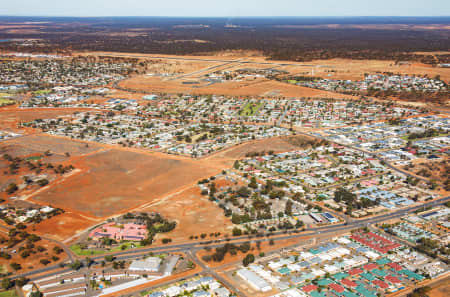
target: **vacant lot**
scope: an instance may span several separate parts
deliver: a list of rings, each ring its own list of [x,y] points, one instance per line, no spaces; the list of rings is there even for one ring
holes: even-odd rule
[[[258,79],[247,81],[228,81],[221,83],[216,83],[211,85],[203,83],[195,84],[185,84],[180,80],[165,80],[160,78],[144,76],[136,76],[121,82],[118,86],[128,89],[151,93],[184,93],[201,95],[204,94],[214,94],[230,96],[253,96],[276,97],[304,97],[327,98],[354,98],[351,96],[308,88],[265,79]]]
[[[43,153],[48,150],[53,154],[60,155],[64,155],[68,152],[70,156],[77,156],[87,154],[100,149],[100,145],[90,143],[88,145],[80,141],[72,140],[62,137],[56,137],[42,133],[35,135],[30,135],[9,140],[1,142],[0,153],[8,153],[13,156],[26,155],[38,153]]]
[[[314,76],[331,79],[342,79],[359,80],[363,79],[365,73],[371,74],[387,72],[391,72],[395,74],[410,75],[426,75],[431,78],[440,75],[441,79],[447,82],[450,81],[450,70],[447,68],[433,67],[430,65],[419,63],[411,63],[397,64],[393,61],[375,60],[362,60],[340,59],[333,59],[329,60],[320,60],[308,62],[311,66],[289,66],[284,68],[292,74],[310,76],[313,71]]]
[[[201,178],[217,173],[218,170],[186,158],[176,158],[155,153],[142,153],[113,149],[96,152],[74,162],[75,168],[85,168],[82,172],[61,183],[42,192],[33,199],[66,209],[98,217],[107,217],[146,204],[154,202],[168,194],[177,191]],[[157,213],[160,209],[154,209]]]
[[[445,282],[441,285],[437,286],[427,293],[428,296],[437,297],[443,297],[450,296],[450,284],[447,280],[447,282]]]
[[[61,241],[66,239],[71,236],[83,231],[99,221],[97,221],[71,212],[67,212],[62,214],[43,221],[37,224],[30,228],[32,232],[37,234],[55,239]]]
[[[58,165],[67,166],[72,164],[71,159],[89,153],[98,149],[95,145],[88,147],[84,144],[61,138],[57,138],[46,135],[30,135],[0,142],[0,198],[4,199],[11,196],[4,191],[7,185],[14,183],[18,185],[19,190],[14,193],[14,196],[19,196],[23,199],[25,199],[37,191],[43,190],[36,183],[28,185],[24,184],[24,177],[27,176],[33,179],[39,176],[48,180],[50,184],[63,181],[80,170],[76,170],[63,176],[55,173],[53,169],[48,168],[46,164],[51,164],[56,168]],[[7,161],[3,157],[6,153],[14,158],[21,158],[21,165],[13,173],[9,168],[11,162]],[[25,162],[29,160],[36,166],[31,169]],[[45,154],[46,151],[51,151],[50,155]],[[40,162],[44,166],[39,166],[37,162]]]
[[[230,218],[225,217],[223,211],[215,203],[208,200],[208,196],[201,196],[200,189],[196,184],[190,186],[183,190],[168,196],[148,206],[144,211],[159,211],[164,217],[177,222],[177,227],[169,233],[159,234],[156,236],[157,243],[161,244],[161,238],[170,238],[175,242],[182,242],[188,240],[191,235],[200,237],[202,233],[207,234],[209,239],[209,234],[219,232],[223,235],[231,233],[232,224]]]
[[[273,151],[274,153],[278,153],[296,150],[310,146],[310,141],[314,142],[313,138],[298,135],[296,136],[285,136],[248,142],[236,146],[218,153],[206,158],[207,159],[212,161],[215,160],[228,160],[232,161],[243,158],[249,153],[262,152],[266,152]]]
[[[58,263],[62,262],[66,259],[67,255],[63,252],[59,254],[55,253],[53,248],[58,245],[45,239],[41,239],[35,243],[36,248],[33,249],[36,253],[24,258],[20,257],[20,252],[14,253],[16,254],[11,254],[12,258],[7,260],[3,258],[0,258],[0,266],[8,272],[17,273],[22,273],[30,271],[35,269],[42,268],[46,266],[39,261],[43,260],[47,260],[50,262],[46,265],[54,265]],[[21,269],[15,271],[9,264],[16,262],[21,265]],[[37,251],[38,245],[46,249],[41,252]],[[58,257],[53,259],[52,258],[53,256]],[[15,247],[18,249],[18,246]]]

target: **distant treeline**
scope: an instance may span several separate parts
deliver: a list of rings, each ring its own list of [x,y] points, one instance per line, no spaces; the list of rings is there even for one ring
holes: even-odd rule
[[[432,102],[440,104],[445,104],[450,97],[450,92],[446,90],[442,91],[434,92],[426,92],[411,90],[413,91],[404,91],[398,92],[390,90],[377,90],[369,89],[366,94],[367,96],[371,96],[379,98],[384,98],[395,97],[399,99],[408,101],[425,102]]]
[[[304,62],[320,59],[340,58],[392,60],[397,61],[418,61],[429,64],[450,63],[450,55],[423,55],[414,52],[439,51],[447,51],[450,47],[450,32],[444,29],[428,30],[413,29],[409,30],[402,30],[394,28],[386,29],[298,27],[281,27],[274,24],[259,23],[255,19],[253,25],[226,27],[216,20],[205,19],[195,20],[153,20],[147,24],[144,20],[138,20],[102,21],[87,19],[74,22],[72,26],[55,21],[47,24],[42,24],[41,32],[15,33],[5,30],[0,30],[0,39],[6,40],[14,38],[33,39],[44,39],[44,41],[26,45],[14,42],[0,42],[0,49],[6,49],[15,51],[62,52],[74,50],[81,51],[106,51],[185,55],[228,50],[257,50],[274,60],[288,60]],[[185,25],[193,22],[200,25]]]

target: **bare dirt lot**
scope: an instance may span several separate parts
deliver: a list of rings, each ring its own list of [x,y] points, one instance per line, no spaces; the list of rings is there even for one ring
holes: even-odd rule
[[[34,244],[36,247],[40,246],[46,249],[40,253],[35,247],[33,250],[36,254],[31,254],[27,257],[23,258],[18,250],[18,248],[23,244],[17,244],[17,252],[12,254],[11,259],[0,258],[0,266],[3,270],[3,272],[22,273],[39,268],[42,268],[46,266],[39,261],[46,259],[51,262],[46,265],[53,265],[61,262],[65,260],[66,256],[64,252],[57,254],[53,251],[53,248],[58,245],[45,239],[42,239]],[[17,263],[21,265],[21,270],[20,268],[17,272],[8,264]],[[52,256],[55,256],[59,259],[52,259]]]
[[[97,217],[106,217],[156,201],[171,192],[175,192],[185,185],[194,183],[198,179],[214,174],[219,170],[205,165],[199,162],[194,162],[186,158],[176,158],[155,153],[140,153],[115,149],[111,149],[103,151],[96,152],[74,162],[75,168],[83,168],[82,172],[61,183],[41,192],[32,199],[63,208]]]
[[[308,88],[265,79],[259,79],[248,81],[227,81],[222,83],[208,84],[185,84],[180,80],[172,80],[170,81],[155,77],[141,76],[136,76],[122,82],[118,85],[123,88],[128,89],[151,93],[169,93],[174,94],[179,93],[198,94],[214,94],[230,96],[254,96],[277,97],[303,97],[326,98],[353,98],[352,96]]]
[[[209,201],[207,196],[200,195],[200,189],[197,185],[193,185],[173,195],[169,195],[161,200],[149,205],[144,211],[153,211],[158,210],[164,217],[177,222],[177,227],[169,233],[159,234],[156,237],[156,241],[160,243],[162,238],[171,238],[173,242],[184,242],[188,240],[191,235],[200,237],[202,233],[208,234],[219,232],[223,235],[229,234],[232,227],[231,220],[224,216],[223,210],[218,207],[214,202]]]
[[[434,288],[426,294],[429,296],[436,297],[443,297],[450,296],[450,283],[447,281],[448,282],[444,283],[441,285]]]
[[[309,141],[313,141],[313,138],[308,137],[300,135],[295,136],[285,136],[248,142],[242,144],[220,152],[205,158],[212,161],[223,161],[228,160],[229,162],[233,162],[238,159],[245,158],[247,153],[264,152],[268,153],[270,151],[277,153],[285,152],[295,150],[309,146]]]
[[[79,170],[68,169],[71,164],[71,160],[72,156],[80,156],[89,153],[98,149],[98,146],[87,147],[83,144],[60,138],[56,138],[46,135],[29,135],[0,142],[0,198],[6,199],[13,196],[22,199],[26,199],[39,191],[44,189],[37,184],[36,180],[42,179],[46,179],[51,187],[53,183],[62,182],[73,174],[77,173]],[[12,183],[18,184],[18,190],[9,195],[5,190],[7,186]],[[6,155],[16,158],[15,167],[10,167],[12,161],[7,161]],[[67,167],[64,173],[56,172],[57,166]],[[28,184],[24,179],[29,179],[36,181]]]
[[[86,143],[62,137],[55,137],[42,133],[41,134],[29,135],[2,142],[2,152],[9,153],[13,156],[37,153],[43,153],[48,150],[53,154],[60,155],[64,155],[68,152],[70,156],[78,156],[88,154],[101,148],[101,146],[96,144],[91,143],[86,146]]]
[[[85,142],[40,133],[9,140],[2,143],[2,153],[8,153],[14,156],[41,154],[49,149],[54,155],[47,157],[56,162],[70,163],[76,168],[74,173],[27,196],[28,201],[65,209],[66,213],[44,221],[35,226],[33,232],[59,240],[64,240],[82,231],[108,217],[131,210],[155,211],[178,223],[177,228],[168,234],[157,235],[157,241],[169,236],[174,242],[187,241],[190,235],[199,236],[203,233],[220,232],[227,235],[230,231],[231,221],[223,215],[223,211],[201,194],[196,181],[216,174],[225,168],[229,168],[236,159],[243,158],[247,152],[275,151],[279,152],[297,149],[303,145],[305,137],[301,136],[281,137],[242,144],[207,158],[195,160],[189,158],[139,150],[91,143],[87,147]]]
[[[365,73],[370,74],[389,72],[396,74],[409,75],[428,75],[428,77],[434,77],[439,74],[443,81],[450,81],[450,69],[446,68],[434,67],[430,65],[419,63],[413,63],[397,64],[393,61],[375,60],[362,60],[340,59],[332,59],[330,60],[320,60],[309,62],[307,63],[313,66],[291,66],[284,68],[292,74],[312,76],[312,71],[314,71],[314,76],[331,79],[342,79],[359,80],[363,79]]]
[[[88,228],[92,225],[99,222],[98,220],[94,220],[85,216],[84,216],[69,212],[65,213],[43,221],[28,229],[36,234],[52,238],[57,240],[62,241],[75,234],[84,230]]]
[[[423,158],[418,158],[412,161],[412,165],[408,166],[404,166],[403,169],[409,171],[414,174],[431,180],[435,180],[444,183],[448,177],[450,173],[450,159],[443,157],[441,159],[433,161]]]

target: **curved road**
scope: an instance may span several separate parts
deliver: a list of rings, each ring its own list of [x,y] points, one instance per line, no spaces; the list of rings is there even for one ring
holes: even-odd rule
[[[214,248],[223,246],[226,243],[238,243],[249,242],[254,243],[272,240],[277,241],[289,239],[301,239],[313,235],[311,232],[315,232],[318,234],[334,234],[338,232],[350,231],[354,229],[381,222],[394,218],[398,218],[424,207],[433,207],[444,203],[450,200],[450,195],[436,200],[427,202],[402,209],[389,213],[365,219],[355,220],[342,224],[310,228],[301,233],[297,230],[284,231],[280,231],[257,236],[243,236],[224,239],[220,239],[208,241],[179,244],[167,246],[152,247],[123,251],[107,255],[113,255],[118,260],[126,260],[136,258],[148,253],[186,252],[191,254],[206,247]],[[12,279],[23,277],[32,277],[33,275],[42,274],[39,278],[47,277],[72,270],[68,268],[61,270],[59,265],[53,265],[44,268],[38,269],[25,273],[13,276]],[[100,256],[90,257],[97,263],[104,259],[104,255]],[[57,269],[58,271],[49,272]],[[43,273],[50,272],[47,274]]]

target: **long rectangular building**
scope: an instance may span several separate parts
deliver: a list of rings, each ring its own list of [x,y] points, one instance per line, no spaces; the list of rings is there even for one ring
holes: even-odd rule
[[[244,269],[240,269],[237,273],[237,275],[243,279],[251,286],[255,289],[260,291],[263,292],[267,292],[271,290],[272,290],[272,288],[265,280],[260,277],[255,273],[247,269],[243,268]]]

